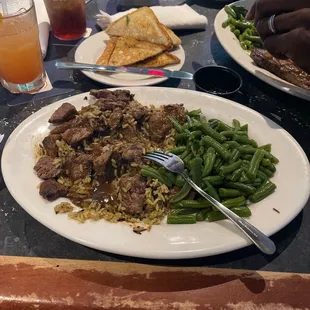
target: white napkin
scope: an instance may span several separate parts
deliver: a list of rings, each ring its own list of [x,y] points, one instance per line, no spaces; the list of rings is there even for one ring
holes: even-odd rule
[[[198,13],[191,8],[186,4],[179,6],[156,6],[150,7],[153,11],[161,23],[173,30],[188,29],[204,29],[208,26],[208,21],[206,17]],[[127,11],[118,13],[114,15],[110,15],[100,10],[100,14],[96,15],[97,20],[97,24],[104,30],[112,22],[131,12],[135,11],[137,9],[132,9]]]
[[[34,0],[36,11],[37,19],[39,27],[39,36],[41,48],[41,49],[43,60],[46,56],[48,45],[49,36],[50,28],[50,22],[46,9],[45,5],[43,0]]]

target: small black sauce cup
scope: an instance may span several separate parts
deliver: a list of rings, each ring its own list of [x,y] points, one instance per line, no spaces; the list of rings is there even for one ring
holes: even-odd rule
[[[195,72],[193,76],[193,80],[197,90],[219,96],[230,98],[241,88],[243,83],[240,75],[234,71],[226,67],[222,66],[207,66],[199,69]]]

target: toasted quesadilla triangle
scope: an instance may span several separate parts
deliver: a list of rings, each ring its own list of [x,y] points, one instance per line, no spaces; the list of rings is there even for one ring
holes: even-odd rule
[[[168,50],[173,46],[172,41],[165,28],[159,21],[156,16],[150,8],[146,7],[142,7],[133,12],[126,15],[117,20],[110,24],[106,31],[107,34],[111,36],[129,36],[142,41],[146,41],[157,44],[164,45]]]
[[[115,66],[124,66],[133,64],[142,61],[146,59],[157,55],[161,53],[165,50],[165,46],[143,41],[139,41],[131,37],[118,37],[115,41],[115,46],[107,64]]]
[[[177,57],[168,52],[163,52],[163,53],[147,59],[141,62],[136,63],[134,66],[139,67],[152,68],[159,67],[163,67],[169,65],[176,64],[180,62],[180,59]]]

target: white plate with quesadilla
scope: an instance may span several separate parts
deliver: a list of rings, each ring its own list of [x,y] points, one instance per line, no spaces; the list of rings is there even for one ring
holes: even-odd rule
[[[144,7],[129,14],[112,23],[105,32],[98,33],[84,41],[78,48],[75,54],[75,62],[104,65],[140,67],[161,68],[179,71],[183,66],[185,59],[185,54],[181,44],[181,40],[169,29],[160,23],[154,14],[151,9]],[[156,84],[168,79],[165,77],[157,77],[126,73],[97,73],[82,71],[85,75],[94,80],[101,83],[114,86],[146,86]]]

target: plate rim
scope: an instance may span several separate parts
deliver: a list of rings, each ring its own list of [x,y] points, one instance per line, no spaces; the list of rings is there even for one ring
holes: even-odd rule
[[[49,109],[53,105],[59,105],[66,100],[73,98],[82,98],[90,94],[86,92],[71,97],[67,97],[62,99],[42,108],[35,113],[31,115],[16,127],[9,137],[4,147],[1,160],[1,167],[4,181],[8,190],[16,202],[31,216],[40,223],[56,233],[72,241],[88,247],[120,255],[145,258],[150,259],[185,259],[211,256],[230,252],[251,245],[251,242],[246,239],[241,239],[237,242],[228,245],[216,247],[209,249],[186,250],[161,253],[155,251],[151,254],[143,254],[142,252],[126,254],[121,250],[112,250],[102,247],[101,248],[96,246],[92,243],[74,236],[71,236],[69,233],[60,231],[58,228],[36,215],[36,212],[27,207],[22,206],[21,197],[15,194],[15,189],[12,187],[7,185],[7,176],[9,168],[4,164],[8,154],[8,146],[16,137],[29,121],[32,121],[39,117],[41,109]],[[290,133],[264,115],[264,118],[280,127],[283,133],[297,149],[304,162],[307,163],[308,193],[297,207],[292,215],[279,225],[270,229],[270,232],[267,233],[268,236],[272,235],[280,230],[291,222],[302,210],[308,201],[310,193],[310,168],[308,159],[303,149]],[[263,116],[262,114],[252,109],[231,100],[205,93],[195,92],[197,91],[176,88],[154,87],[151,88],[147,87],[123,87],[120,89],[127,89],[133,92],[133,93],[139,89],[139,91],[155,90],[163,90],[172,92],[194,93],[198,96],[219,98],[224,101],[232,105],[236,105],[240,108],[258,116]],[[115,88],[110,89],[111,90],[115,90]]]
[[[214,29],[218,40],[226,53],[244,69],[249,73],[253,75],[262,81],[275,88],[293,96],[298,97],[305,100],[310,101],[310,92],[298,86],[284,80],[270,72],[257,66],[258,70],[262,72],[268,72],[269,76],[268,75],[269,79],[264,78],[264,75],[258,75],[242,61],[241,62],[234,52],[234,49],[228,47],[228,43],[224,39],[222,35],[223,31],[228,30],[222,28],[222,23],[221,16],[225,11],[223,7],[217,14],[214,21]],[[245,3],[249,4],[255,0],[240,0],[229,4],[229,6],[234,5],[241,5]],[[283,83],[282,87],[277,83]],[[275,79],[276,76],[279,80]]]
[[[115,83],[108,81],[104,81],[100,78],[101,76],[95,73],[81,70],[82,73],[89,78],[101,84],[110,86],[119,87],[139,87],[155,85],[164,82],[168,80],[168,77],[157,77],[139,80],[135,80],[137,81],[135,83],[130,85],[126,83],[126,80],[124,80],[124,83],[119,83],[115,82]],[[75,61],[78,62],[78,54],[80,53],[80,49],[86,44],[88,40],[92,39],[97,36],[97,37],[104,36],[108,36],[105,31],[100,31],[89,37],[83,41],[79,45],[76,50],[74,56]],[[179,45],[178,47],[183,55],[183,56],[180,60],[180,69],[174,71],[181,71],[184,65],[186,59],[186,55],[184,49],[182,45]],[[115,79],[115,81],[119,81],[121,80]]]

